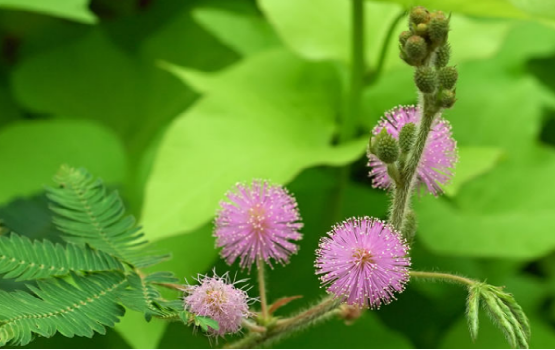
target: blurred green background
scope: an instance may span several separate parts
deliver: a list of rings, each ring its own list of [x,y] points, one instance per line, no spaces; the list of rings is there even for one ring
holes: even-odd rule
[[[216,266],[218,272],[229,270],[218,258],[211,235],[213,215],[224,193],[237,181],[265,178],[284,184],[296,195],[305,224],[300,253],[285,267],[278,266],[270,272],[270,299],[294,295],[304,296],[281,310],[285,314],[313,302],[323,294],[313,270],[314,250],[320,237],[332,226],[333,217],[367,215],[385,218],[388,200],[384,192],[371,189],[364,154],[370,130],[382,114],[397,105],[417,102],[411,69],[398,58],[396,35],[406,27],[406,18],[398,17],[413,4],[452,13],[450,40],[460,77],[455,108],[446,112],[460,149],[457,176],[441,198],[426,196],[414,199],[420,225],[412,252],[413,268],[458,273],[507,287],[526,311],[532,323],[531,347],[555,348],[555,28],[555,2],[551,0],[426,0],[366,1],[366,59],[368,70],[357,139],[337,145],[338,122],[344,110],[350,47],[350,1],[339,0],[0,0],[0,218],[8,228],[30,237],[56,239],[42,190],[62,163],[85,167],[122,193],[131,212],[140,218],[149,240],[175,257],[161,267],[189,279]],[[501,332],[484,316],[477,343],[471,343],[464,318],[465,291],[458,286],[412,282],[398,300],[378,311],[369,311],[352,326],[335,320],[278,343],[278,347],[338,348],[507,347]],[[63,348],[157,347],[162,348],[209,347],[206,337],[180,324],[146,323],[140,314],[129,311],[115,330],[92,339],[56,337],[31,343],[30,347]],[[351,164],[349,182],[342,188],[338,181],[341,167]],[[375,70],[383,47],[387,55],[379,77]],[[9,290],[23,286],[3,280],[1,287]],[[393,26],[393,38],[384,46],[388,30]]]

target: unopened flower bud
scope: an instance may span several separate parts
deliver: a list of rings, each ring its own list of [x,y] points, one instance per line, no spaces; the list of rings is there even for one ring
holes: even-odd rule
[[[432,41],[437,44],[443,44],[447,40],[447,36],[449,29],[449,20],[442,11],[438,11],[429,16],[431,17],[430,21],[428,25],[428,30],[429,36]]]
[[[425,8],[421,6],[417,6],[413,8],[412,8],[410,12],[409,19],[411,24],[417,25],[421,23],[425,23],[429,21],[430,17],[429,11]]]
[[[439,47],[436,53],[435,64],[437,68],[441,68],[446,66],[449,63],[451,51],[450,45],[446,42],[445,44]]]
[[[415,29],[416,34],[423,37],[427,35],[427,31],[428,27],[425,23],[420,23],[422,24],[418,24]]]
[[[433,68],[426,66],[416,68],[414,79],[417,87],[421,92],[426,93],[432,93],[436,88],[436,73]]]
[[[419,36],[413,35],[407,40],[405,44],[404,49],[406,56],[410,62],[414,65],[419,65],[423,59],[427,56],[427,43],[423,38]]]
[[[445,108],[451,108],[454,104],[456,101],[455,92],[451,90],[443,89],[440,94],[439,100],[442,107]]]
[[[449,90],[453,89],[457,81],[458,77],[458,73],[456,68],[452,66],[450,67],[445,67],[438,71],[438,79],[440,86],[444,88]]]
[[[399,148],[397,140],[390,135],[385,128],[377,135],[375,145],[375,155],[383,162],[388,164],[393,163],[398,159],[399,155]]]
[[[402,128],[399,134],[399,147],[402,153],[408,154],[412,148],[416,137],[416,125],[413,123],[406,123]]]
[[[409,31],[404,31],[400,33],[399,37],[399,41],[402,47],[405,45],[409,37],[410,38],[413,34]]]

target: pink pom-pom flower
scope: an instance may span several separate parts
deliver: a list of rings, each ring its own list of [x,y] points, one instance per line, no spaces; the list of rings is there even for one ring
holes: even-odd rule
[[[221,253],[222,258],[230,265],[239,257],[241,268],[250,268],[253,263],[263,261],[271,265],[270,258],[282,264],[288,263],[290,255],[297,252],[298,248],[292,241],[299,241],[303,237],[299,231],[303,226],[296,201],[284,188],[278,185],[271,185],[266,181],[254,180],[251,186],[237,184],[235,190],[227,194],[228,201],[220,202],[221,208],[215,220],[215,228],[216,246],[222,248]]]
[[[188,294],[184,299],[185,309],[197,316],[201,316],[208,317],[218,322],[219,329],[208,328],[209,335],[222,336],[229,333],[237,333],[241,328],[243,318],[247,318],[251,315],[248,304],[251,300],[245,291],[233,285],[242,281],[231,283],[229,276],[227,273],[220,277],[214,273],[213,277],[199,275],[198,279],[199,285],[192,286],[188,286],[186,290]]]
[[[328,292],[350,305],[369,308],[378,308],[383,304],[387,304],[395,298],[394,293],[403,291],[409,278],[410,259],[407,255],[410,248],[405,239],[389,225],[377,219],[366,217],[360,218],[351,218],[337,225],[320,241],[315,266],[323,286],[327,288]]]

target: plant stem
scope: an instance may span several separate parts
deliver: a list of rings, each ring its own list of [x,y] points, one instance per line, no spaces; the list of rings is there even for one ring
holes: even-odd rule
[[[264,321],[267,321],[269,317],[268,310],[268,306],[266,293],[265,276],[264,265],[264,261],[260,258],[257,263],[258,277],[259,292],[260,296],[261,308],[261,316]]]
[[[251,332],[255,332],[262,333],[267,331],[266,327],[260,326],[248,320],[244,319],[243,318],[242,325],[243,327],[247,329]]]
[[[399,22],[406,14],[406,10],[402,10],[394,19],[390,24],[382,45],[377,65],[375,69],[369,72],[366,81],[367,85],[373,84],[377,82],[383,71],[383,69],[388,52],[389,44],[394,33],[396,27]]]
[[[359,121],[361,100],[364,83],[364,73],[365,69],[364,56],[365,49],[364,44],[364,0],[352,0],[351,25],[351,58],[349,76],[349,84],[346,99],[346,103],[339,133],[338,141],[340,144],[350,141],[355,135]],[[334,194],[332,218],[335,222],[340,220],[340,213],[343,203],[345,190],[349,181],[350,171],[350,165],[346,165],[338,171],[338,184]]]
[[[364,0],[352,0],[352,14],[351,43],[351,56],[349,80],[349,89],[347,95],[346,108],[339,135],[339,142],[342,143],[349,141],[355,134],[359,120],[361,96],[362,96],[364,72]]]
[[[332,298],[328,297],[318,304],[313,307],[298,314],[290,318],[284,319],[277,322],[272,326],[269,326],[267,332],[263,333],[251,333],[244,338],[235,343],[229,345],[228,348],[259,348],[276,339],[302,329],[316,322],[323,320],[328,317],[333,315],[338,309],[340,303]]]
[[[410,271],[410,275],[415,278],[430,279],[442,280],[447,282],[465,285],[470,287],[475,285],[480,282],[471,279],[456,275],[445,273],[434,272],[416,271]]]
[[[390,223],[398,230],[402,230],[405,214],[410,204],[410,200],[416,181],[417,169],[424,151],[427,139],[435,116],[439,110],[433,98],[432,94],[425,94],[423,98],[421,107],[423,115],[418,131],[413,150],[405,166],[401,171],[401,180],[394,190],[394,195],[390,219]]]

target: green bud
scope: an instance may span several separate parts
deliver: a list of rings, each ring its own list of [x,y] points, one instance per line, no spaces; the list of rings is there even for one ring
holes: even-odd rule
[[[417,25],[421,23],[425,23],[429,21],[430,17],[429,11],[425,8],[421,6],[417,6],[412,8],[410,12],[409,19],[411,24]]]
[[[415,29],[416,34],[423,37],[427,35],[427,31],[428,27],[425,23],[420,23],[422,24],[418,24]]]
[[[407,40],[404,47],[404,51],[408,60],[414,65],[419,65],[422,61],[427,55],[428,53],[427,51],[428,49],[426,41],[420,36],[413,35]]]
[[[454,104],[456,101],[456,96],[454,91],[445,89],[441,91],[439,96],[439,100],[441,107],[446,108],[451,108]]]
[[[439,70],[438,75],[438,81],[441,87],[445,88],[450,90],[454,88],[458,78],[458,73],[456,68],[452,66],[450,67],[445,67]]]
[[[381,132],[377,135],[375,145],[375,155],[382,161],[387,164],[393,163],[398,159],[399,153],[399,147],[397,141],[389,134],[384,127]]]
[[[442,11],[438,11],[429,16],[431,17],[430,21],[428,25],[428,31],[430,39],[436,44],[442,44],[446,42],[449,29],[449,20]]]
[[[400,45],[404,47],[409,37],[410,38],[413,34],[409,31],[404,31],[400,33],[399,38]]]
[[[439,47],[436,53],[435,64],[437,68],[441,68],[446,66],[449,63],[451,50],[449,45],[450,44],[446,43],[445,44]]]
[[[417,228],[417,224],[416,215],[413,210],[409,210],[406,214],[403,226],[401,230],[402,235],[406,238],[409,242],[412,241],[416,233]]]
[[[416,137],[416,125],[413,123],[406,123],[402,128],[399,134],[399,146],[402,153],[408,154],[412,148]]]
[[[399,56],[404,62],[410,65],[413,65],[411,61],[407,56],[402,47],[400,47],[400,51]]]
[[[426,93],[431,93],[435,91],[436,87],[436,73],[434,69],[430,67],[426,66],[421,66],[416,69],[414,77],[415,83],[417,87],[421,92]]]

